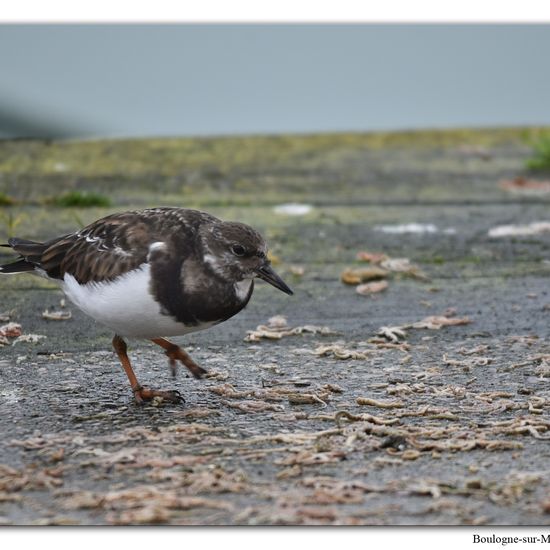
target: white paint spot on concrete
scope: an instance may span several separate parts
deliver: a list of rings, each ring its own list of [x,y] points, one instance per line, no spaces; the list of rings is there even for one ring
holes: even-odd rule
[[[307,204],[291,203],[286,203],[274,207],[274,212],[278,214],[286,215],[291,216],[301,216],[305,215],[309,213],[313,210],[312,206]]]
[[[507,225],[497,226],[489,230],[488,236],[495,238],[513,236],[530,236],[545,233],[550,233],[550,221],[539,221],[524,225]]]
[[[438,228],[436,225],[429,223],[410,223],[406,224],[384,225],[375,226],[374,230],[389,234],[434,234],[439,232],[445,234],[456,234],[456,229],[451,227],[443,229]]]

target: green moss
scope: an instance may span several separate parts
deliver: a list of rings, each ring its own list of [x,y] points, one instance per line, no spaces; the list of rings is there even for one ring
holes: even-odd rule
[[[478,256],[472,255],[470,256],[465,256],[461,258],[460,259],[458,263],[463,264],[473,264],[475,265],[480,264],[488,260]]]
[[[139,140],[63,141],[0,141],[0,172],[4,174],[35,174],[70,180],[75,174],[87,178],[116,177],[123,181],[150,174],[169,177],[186,172],[223,182],[235,167],[244,168],[253,166],[258,173],[264,167],[293,166],[299,161],[306,165],[313,155],[333,154],[335,150],[352,151],[379,150],[389,148],[441,148],[468,145],[491,146],[506,143],[517,143],[549,130],[536,128],[500,128],[481,130],[459,129],[453,130],[365,133],[333,133],[309,135],[253,136],[218,138],[174,138]]]
[[[16,202],[15,200],[4,193],[0,191],[0,206],[11,206],[15,204]]]
[[[427,257],[419,259],[418,262],[424,264],[442,265],[446,263],[446,259],[441,256],[434,256],[432,257]]]
[[[525,164],[528,169],[534,171],[550,171],[550,133],[542,133],[535,142],[532,143],[533,149],[533,156],[528,159]]]
[[[28,218],[24,213],[15,213],[11,210],[5,211],[0,210],[0,235],[2,235],[2,240],[7,238],[14,237],[18,226]]]
[[[47,201],[54,205],[65,208],[74,207],[86,208],[93,207],[107,207],[111,206],[111,200],[107,197],[99,193],[75,191],[70,191]]]

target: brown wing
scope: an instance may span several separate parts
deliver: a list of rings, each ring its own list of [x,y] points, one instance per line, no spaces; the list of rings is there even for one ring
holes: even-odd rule
[[[76,233],[68,235],[51,243],[43,252],[40,259],[40,266],[52,278],[63,278],[65,273],[70,273],[81,284],[93,281],[111,280],[124,273],[133,270],[146,261],[149,246],[155,237],[152,228],[138,218],[137,212],[112,215],[97,221]]]
[[[194,237],[199,224],[208,219],[216,219],[198,211],[175,208],[158,208],[112,215],[95,222],[78,232],[53,241],[42,254],[39,265],[50,277],[62,279],[65,273],[73,275],[79,283],[96,282],[114,279],[119,276],[138,267],[146,261],[149,253],[149,246],[154,242],[165,242],[171,253],[180,256],[180,260],[191,252],[195,241]]]
[[[67,273],[72,274],[80,284],[110,280],[136,268],[147,261],[150,245],[155,242],[164,242],[167,247],[166,252],[179,266],[188,255],[196,253],[196,236],[199,226],[205,222],[219,222],[214,217],[202,212],[180,208],[156,208],[110,215],[95,222],[80,231],[42,243],[16,238],[9,239],[9,246],[20,254],[21,258],[14,263],[0,267],[0,271],[7,273],[27,271],[38,269],[45,271],[49,277],[60,279]]]

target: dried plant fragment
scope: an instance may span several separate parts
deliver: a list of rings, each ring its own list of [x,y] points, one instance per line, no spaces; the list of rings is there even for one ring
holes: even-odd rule
[[[487,352],[489,350],[489,346],[487,345],[479,345],[475,347],[470,349],[467,349],[463,347],[458,350],[458,353],[468,356],[471,355],[483,353]]]
[[[108,515],[108,522],[115,525],[140,525],[163,524],[168,522],[171,517],[171,513],[169,509],[165,507],[153,504],[133,510],[128,510],[121,513],[117,516],[112,513]]]
[[[400,455],[403,460],[411,460],[409,461],[415,460],[421,456],[421,455],[420,451],[413,449],[408,449],[404,451]]]
[[[368,262],[374,266],[379,266],[382,270],[358,269],[350,268],[344,271],[341,276],[342,282],[349,284],[358,284],[367,280],[384,278],[391,273],[398,273],[410,276],[424,281],[428,280],[427,276],[423,273],[419,267],[411,263],[408,258],[393,258],[381,253],[373,253],[361,251],[356,254],[356,259],[360,261]]]
[[[455,366],[463,367],[480,366],[485,366],[492,362],[492,359],[488,357],[475,357],[465,360],[459,360],[448,358],[447,354],[443,354],[443,362],[448,365]]]
[[[285,465],[312,465],[332,463],[339,462],[345,458],[345,452],[341,451],[316,452],[308,450],[302,450],[286,458],[274,461],[276,464]]]
[[[450,326],[465,325],[471,323],[471,321],[468,317],[460,318],[451,317],[445,316],[429,316],[406,327],[408,328],[423,329],[438,330],[446,326]]]
[[[322,389],[332,393],[343,393],[344,389],[339,386],[335,384],[326,384],[322,386]]]
[[[397,400],[391,401],[387,401],[377,400],[369,398],[363,397],[357,397],[356,401],[358,405],[363,405],[389,409],[394,408],[402,408],[406,405],[401,401]]]
[[[323,394],[322,398],[312,393],[288,393],[288,400],[289,404],[295,405],[308,404],[320,404],[326,407],[327,403],[322,399],[327,399],[329,394],[327,393]]]
[[[381,327],[377,333],[377,336],[380,336],[393,343],[397,343],[401,341],[406,339],[407,335],[406,331],[401,327],[397,326],[391,327],[387,327],[383,326],[385,327]]]
[[[256,413],[270,411],[284,411],[284,407],[281,405],[270,404],[263,401],[255,400],[247,400],[236,403],[225,400],[221,402],[226,406],[240,410],[247,413]]]
[[[389,271],[375,266],[365,268],[348,268],[342,272],[340,278],[343,283],[351,285],[357,285],[365,282],[387,278]]]
[[[380,253],[373,253],[366,251],[360,251],[356,253],[356,258],[358,261],[362,261],[377,265],[390,258],[386,254]]]
[[[387,281],[383,280],[382,281],[378,281],[367,283],[361,284],[356,287],[356,292],[361,295],[367,296],[385,291],[389,286]]]
[[[15,338],[21,336],[22,332],[22,328],[20,324],[11,322],[0,327],[0,336],[8,338]]]
[[[253,390],[242,391],[238,391],[230,384],[225,384],[209,388],[211,392],[224,397],[235,398],[244,398],[249,397],[253,394]]]
[[[276,475],[276,479],[284,479],[293,478],[301,475],[302,473],[302,468],[297,464],[292,466],[291,466],[282,470]]]
[[[288,267],[291,274],[298,277],[302,277],[305,272],[305,270],[302,266],[292,265]]]
[[[71,311],[61,311],[63,310],[55,311],[50,311],[47,309],[42,312],[42,318],[49,320],[54,320],[58,321],[71,319],[72,315]]]
[[[372,354],[372,350],[353,350],[347,349],[342,346],[337,344],[322,346],[317,347],[314,351],[314,354],[318,356],[331,356],[337,359],[344,360],[352,359],[357,360],[367,360]]]
[[[47,338],[48,337],[44,335],[34,334],[25,334],[20,336],[14,340],[13,345],[14,345],[18,343],[37,343],[41,341],[42,340]]]
[[[405,339],[407,335],[406,329],[423,329],[438,330],[443,327],[450,326],[465,325],[472,322],[468,317],[459,318],[454,316],[454,309],[449,309],[444,315],[436,316],[429,316],[419,321],[412,323],[399,326],[387,327],[381,327],[376,335],[382,337],[391,342],[395,343]]]
[[[192,472],[184,475],[183,484],[187,489],[190,494],[209,493],[242,493],[246,491],[247,487],[247,477],[240,471],[230,473],[220,468],[216,468],[212,470],[203,470],[196,472]]]
[[[248,342],[257,342],[264,338],[267,339],[280,339],[284,337],[307,333],[311,334],[330,335],[337,334],[333,330],[325,326],[321,326],[307,325],[295,327],[289,327],[285,317],[278,315],[269,319],[267,325],[259,325],[254,331],[247,331],[247,335],[244,340]]]
[[[429,281],[429,279],[419,267],[413,264],[411,264],[409,258],[389,258],[381,262],[381,267],[391,272],[403,274],[424,281]]]
[[[205,379],[210,379],[223,381],[227,379],[229,375],[226,371],[222,371],[210,370],[204,376]]]
[[[390,419],[384,418],[379,417],[368,414],[361,414],[357,415],[353,414],[348,411],[343,410],[337,412],[334,416],[328,417],[327,416],[327,420],[334,420],[338,424],[343,419],[349,420],[351,422],[367,422],[372,424],[385,426],[386,425],[392,425],[400,422],[399,418],[394,418]]]

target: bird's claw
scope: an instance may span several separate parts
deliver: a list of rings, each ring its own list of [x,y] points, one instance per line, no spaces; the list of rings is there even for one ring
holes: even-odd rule
[[[136,401],[140,405],[157,397],[169,402],[177,404],[186,402],[181,393],[177,390],[169,390],[167,391],[153,390],[139,386],[133,389],[134,394]]]

